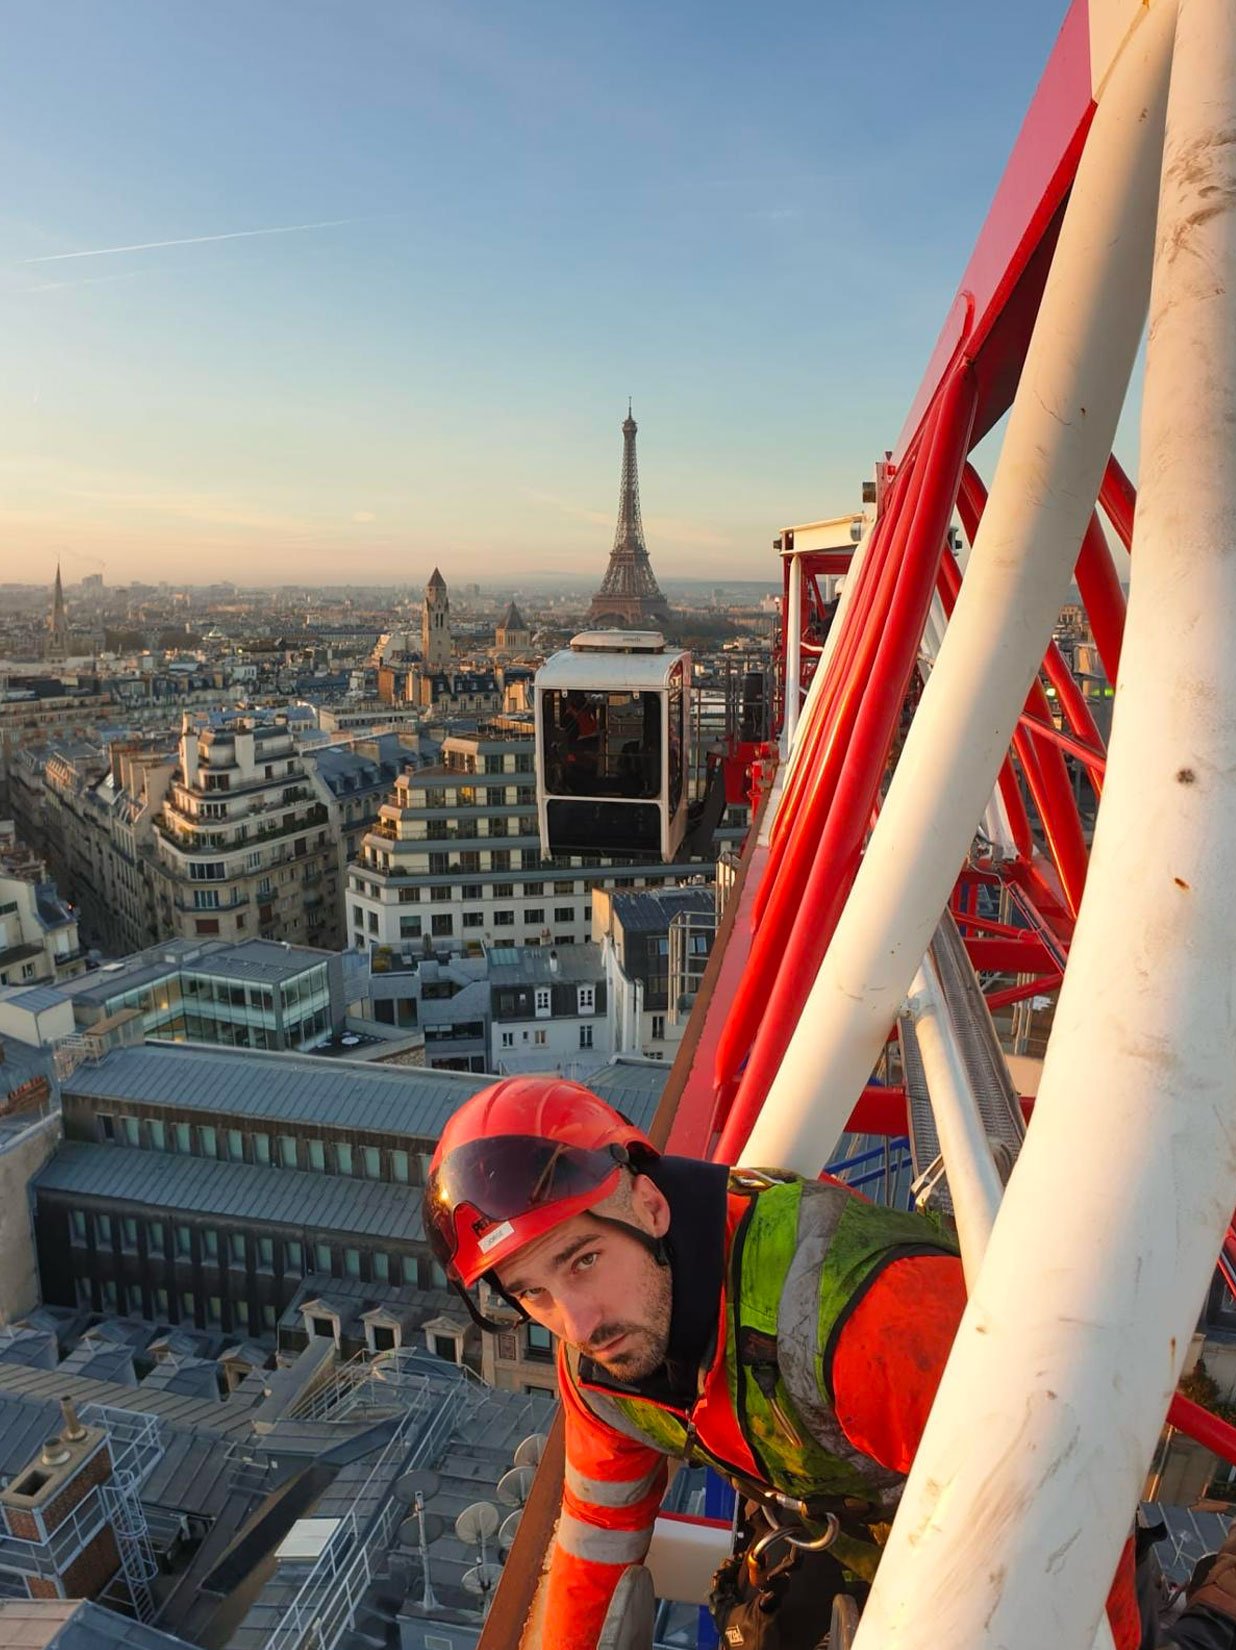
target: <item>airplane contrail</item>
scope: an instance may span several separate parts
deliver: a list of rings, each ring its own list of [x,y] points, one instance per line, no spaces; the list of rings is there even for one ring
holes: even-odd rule
[[[40,264],[49,262],[128,253],[205,243],[228,241],[233,239],[277,235],[339,227],[363,221],[363,219],[342,219],[282,226],[108,247],[47,255],[21,260],[22,264]]]

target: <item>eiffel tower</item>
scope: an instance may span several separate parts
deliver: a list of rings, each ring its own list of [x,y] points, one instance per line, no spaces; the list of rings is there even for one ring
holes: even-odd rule
[[[629,405],[627,416],[622,425],[624,443],[617,528],[609,563],[602,585],[592,600],[588,615],[588,625],[639,628],[654,622],[664,624],[671,620],[670,608],[657,583],[644,540],[640,509],[636,444],[637,427]]]

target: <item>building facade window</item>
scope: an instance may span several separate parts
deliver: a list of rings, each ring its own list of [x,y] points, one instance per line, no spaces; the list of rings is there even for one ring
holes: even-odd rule
[[[550,1362],[554,1356],[553,1339],[549,1331],[539,1324],[528,1323],[525,1327],[525,1355],[531,1360],[541,1362]]]

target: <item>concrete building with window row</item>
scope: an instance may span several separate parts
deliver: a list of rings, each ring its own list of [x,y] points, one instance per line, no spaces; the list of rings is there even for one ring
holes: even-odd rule
[[[425,955],[422,949],[375,947],[369,953],[365,996],[361,1005],[363,1018],[373,1025],[412,1035],[419,1031],[424,1040],[424,1063],[431,1068],[482,1073],[492,1070],[489,1054],[489,996],[486,958]]]
[[[601,949],[591,943],[559,947],[491,948],[487,954],[491,1015],[491,1069],[500,1074],[556,1070],[586,1082],[590,1073],[608,1062],[611,1050],[605,969]]]
[[[587,853],[542,860],[536,810],[533,734],[530,719],[499,718],[474,735],[449,735],[443,742],[441,764],[402,774],[374,829],[366,835],[359,858],[349,868],[347,902],[348,943],[359,949],[378,945],[412,958],[426,943],[432,951],[481,954],[486,945],[573,945],[589,938],[592,887],[603,885],[612,888],[675,885],[690,869],[683,865]]]
[[[211,1044],[248,1049],[297,1049],[319,1046],[346,1030],[345,955],[254,940],[234,944],[173,940],[65,983],[0,993],[0,1030],[32,1047],[51,1046],[69,1037],[99,1055],[114,1046],[150,1039]]]
[[[36,1236],[44,1297],[53,1304],[140,1315],[155,1321],[269,1337],[310,1273],[441,1292],[446,1280],[431,1261],[420,1222],[420,1198],[427,1161],[446,1118],[486,1079],[281,1054],[149,1044],[113,1049],[97,1062],[82,1064],[61,1083],[65,1144],[35,1181]],[[440,1292],[429,1305],[438,1316],[447,1302]]]
[[[602,949],[613,1052],[641,1054],[653,1058],[671,1060],[685,1032],[691,1006],[712,949],[716,930],[716,887],[712,885],[613,893],[598,889],[593,892],[593,932]]]
[[[268,1340],[313,1275],[315,1296],[330,1296],[330,1278],[401,1289],[445,1338],[452,1324],[475,1345],[461,1307],[454,1311],[421,1226],[421,1189],[436,1139],[450,1114],[488,1079],[462,1074],[386,1068],[299,1056],[151,1044],[112,1050],[96,1063],[85,1063],[61,1082],[65,1142],[33,1181],[39,1271],[46,1302]],[[654,1098],[638,1092],[636,1123],[650,1122]]]

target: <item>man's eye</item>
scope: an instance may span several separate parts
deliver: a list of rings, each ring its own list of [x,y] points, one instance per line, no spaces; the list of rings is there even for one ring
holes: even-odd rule
[[[575,1265],[575,1270],[582,1270],[590,1268],[598,1258],[598,1252],[592,1251],[581,1255],[577,1259]]]

